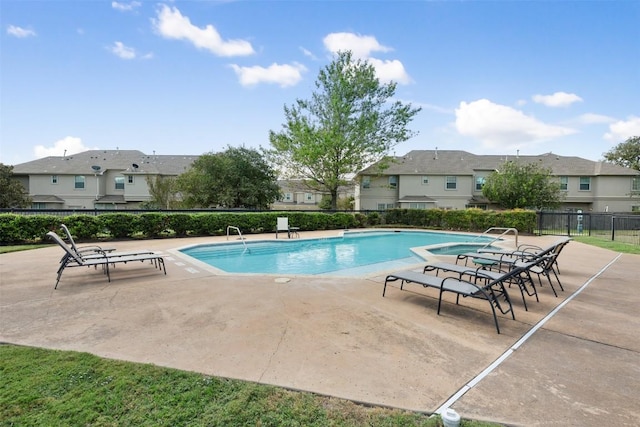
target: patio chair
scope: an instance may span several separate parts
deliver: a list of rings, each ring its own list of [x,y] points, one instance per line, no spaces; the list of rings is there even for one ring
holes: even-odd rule
[[[288,238],[299,237],[299,232],[298,234],[299,228],[297,227],[289,227],[289,221],[288,217],[277,217],[276,238],[278,238],[279,232],[286,232]]]
[[[496,280],[502,277],[506,273],[503,271],[497,271],[487,270],[484,266],[472,267],[444,262],[434,262],[426,265],[423,269],[423,273],[434,272],[437,277],[440,271],[449,272],[457,274],[460,279],[467,276],[476,283],[479,280],[485,281],[490,280]],[[513,275],[508,281],[510,287],[513,284],[518,286],[521,294],[525,311],[528,311],[525,295],[530,297],[535,296],[536,301],[539,302],[539,300],[535,284],[531,276],[530,271],[533,267],[545,261],[542,257],[533,261],[526,263],[514,263],[511,268],[521,267],[519,274]]]
[[[97,245],[83,246],[77,246],[73,238],[71,233],[65,224],[61,224],[60,227],[65,233],[70,246],[73,251],[79,254],[82,254],[84,258],[101,257],[104,252],[109,253],[109,257],[120,256],[126,256],[146,254],[152,254],[155,252],[144,249],[132,251],[118,251],[114,248],[105,248]],[[69,256],[66,253],[63,258]]]
[[[56,283],[53,289],[57,289],[62,274],[65,268],[70,267],[96,267],[101,266],[103,269],[103,273],[107,275],[108,281],[110,283],[110,265],[115,265],[117,263],[124,263],[138,261],[150,261],[155,267],[160,269],[166,276],[166,267],[162,256],[155,253],[149,253],[128,255],[122,253],[113,255],[113,253],[103,251],[101,252],[93,252],[89,255],[85,255],[72,250],[72,248],[64,242],[62,238],[54,232],[51,231],[46,234],[59,245],[65,252],[58,269]]]
[[[408,270],[400,271],[387,275],[383,290],[383,297],[385,296],[387,284],[394,281],[400,280],[401,284],[400,289],[402,290],[405,283],[415,283],[423,286],[439,289],[438,305],[437,314],[440,314],[443,292],[451,292],[456,294],[456,304],[458,304],[460,296],[483,299],[487,300],[491,308],[496,328],[498,334],[500,334],[500,329],[496,312],[496,308],[503,314],[511,313],[512,319],[515,320],[515,316],[509,295],[505,286],[514,276],[520,274],[524,266],[519,266],[494,278],[479,271],[477,276],[486,280],[479,284],[477,282],[466,281],[461,278],[449,277],[439,277]],[[504,307],[500,300],[507,304]]]

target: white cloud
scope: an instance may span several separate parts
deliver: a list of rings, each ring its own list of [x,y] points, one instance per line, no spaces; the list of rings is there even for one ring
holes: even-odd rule
[[[307,49],[303,47],[300,47],[300,49],[304,55],[315,61],[318,59],[312,52]]]
[[[252,86],[261,83],[270,83],[277,84],[282,87],[292,86],[298,83],[302,78],[302,73],[308,70],[301,64],[295,63],[291,65],[289,64],[279,64],[275,63],[267,67],[256,66],[248,67],[243,67],[233,64],[229,65],[233,69],[239,78],[241,85],[246,86]]]
[[[161,5],[157,13],[157,19],[152,19],[153,26],[158,33],[162,36],[169,39],[186,40],[198,48],[207,50],[216,55],[225,57],[250,55],[255,53],[253,48],[249,42],[245,40],[223,40],[217,30],[211,25],[201,28],[193,25],[188,17],[183,16],[177,8],[165,5]]]
[[[354,57],[360,59],[365,59],[370,57],[372,52],[386,52],[392,49],[382,45],[372,36],[365,36],[352,33],[341,32],[339,33],[329,33],[323,40],[326,49],[333,53],[337,53],[339,51],[351,51]]]
[[[521,147],[526,144],[564,136],[576,133],[575,129],[547,124],[537,119],[511,107],[494,103],[486,99],[482,99],[468,103],[462,101],[455,111],[456,117],[455,125],[458,132],[463,135],[473,137],[481,140],[485,148],[506,150]]]
[[[610,141],[618,143],[626,141],[630,137],[636,136],[640,136],[640,117],[631,116],[628,120],[623,120],[614,122],[609,125],[609,132],[604,135],[604,138]]]
[[[46,147],[43,145],[38,145],[34,147],[33,151],[36,158],[41,158],[49,156],[64,156],[66,150],[66,155],[70,155],[93,149],[99,149],[97,148],[87,148],[82,142],[80,138],[68,136],[63,139],[57,141],[50,147]]]
[[[578,121],[583,124],[595,124],[610,123],[616,120],[611,117],[607,116],[593,113],[587,113],[579,116]]]
[[[351,51],[354,58],[368,61],[375,68],[377,77],[384,82],[394,81],[400,84],[408,84],[412,81],[400,60],[384,60],[372,57],[372,53],[377,52],[387,52],[392,51],[392,49],[379,43],[375,37],[345,32],[331,33],[324,37],[323,42],[326,49],[334,54],[340,51]]]
[[[7,34],[19,38],[23,38],[32,37],[36,36],[36,32],[30,29],[27,29],[20,27],[12,25],[7,26]]]
[[[533,96],[532,98],[534,102],[542,104],[549,107],[567,107],[576,102],[580,102],[584,100],[582,98],[575,94],[563,92],[556,92],[551,95],[542,95],[538,94]]]
[[[107,49],[117,56],[123,59],[127,59],[127,60],[136,58],[136,54],[135,49],[124,45],[121,41],[116,41],[113,45],[108,47]]]
[[[141,6],[141,2],[137,1],[133,1],[127,4],[127,3],[112,1],[112,8],[121,11],[131,11]]]

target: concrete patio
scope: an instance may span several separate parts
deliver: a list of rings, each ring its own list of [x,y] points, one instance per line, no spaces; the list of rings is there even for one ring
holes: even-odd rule
[[[446,295],[441,314],[436,314],[437,292],[411,284],[401,291],[396,281],[382,298],[384,272],[368,277],[275,276],[222,274],[180,256],[175,249],[197,243],[227,241],[222,237],[113,242],[108,245],[122,250],[146,248],[166,254],[167,276],[147,264],[118,265],[111,273],[111,283],[98,271],[86,268],[66,269],[57,290],[53,289],[61,250],[58,246],[0,255],[0,340],[5,343],[88,352],[104,357],[146,363],[303,390],[357,401],[431,413],[450,405],[465,418],[488,420],[511,425],[560,425],[565,426],[640,425],[640,297],[638,292],[640,255],[623,255],[572,241],[559,257],[563,292],[555,299],[548,284],[538,289],[540,302],[528,297],[529,312],[525,311],[518,290],[511,291],[516,317],[500,316],[501,334],[497,335],[487,301],[464,300],[456,307],[454,295]],[[544,246],[558,237],[521,237],[520,241]],[[339,232],[304,232],[302,238],[335,235]],[[248,240],[275,237],[271,235],[248,236]]]

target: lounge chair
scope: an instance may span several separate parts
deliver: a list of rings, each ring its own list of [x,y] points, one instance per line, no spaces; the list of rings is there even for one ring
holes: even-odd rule
[[[110,265],[114,265],[117,263],[124,263],[138,261],[142,262],[147,261],[151,261],[153,265],[166,273],[166,268],[163,257],[161,255],[154,253],[136,254],[132,255],[120,254],[113,255],[113,253],[107,252],[93,252],[89,255],[85,255],[74,251],[70,246],[65,243],[61,237],[51,230],[47,235],[59,245],[65,252],[57,272],[57,279],[54,288],[56,290],[65,267],[96,267],[101,266],[110,283]]]
[[[394,281],[400,280],[401,284],[400,289],[402,290],[405,283],[415,283],[423,286],[439,289],[438,308],[436,313],[440,314],[443,292],[449,292],[456,293],[456,304],[459,304],[459,296],[484,299],[489,302],[492,312],[497,332],[499,335],[500,331],[496,312],[496,308],[503,314],[511,313],[512,318],[515,320],[512,304],[505,286],[514,276],[520,274],[524,267],[520,266],[495,278],[486,275],[482,284],[480,284],[453,277],[439,277],[408,270],[400,271],[387,275],[383,290],[383,297],[385,296],[387,284]],[[506,304],[505,308],[500,301],[502,298]],[[482,277],[483,273],[478,271],[478,277]]]
[[[476,283],[479,279],[485,282],[488,280],[497,280],[503,276],[506,272],[488,270],[481,266],[473,268],[468,266],[444,262],[434,262],[426,265],[423,269],[423,273],[434,272],[437,277],[440,271],[456,273],[461,279],[467,276]],[[532,297],[535,296],[537,303],[539,300],[535,284],[529,271],[538,264],[545,262],[544,258],[540,258],[530,262],[514,263],[513,268],[520,268],[519,274],[513,275],[509,280],[509,285],[513,284],[517,285],[520,290],[525,310],[528,311],[525,295]]]
[[[299,232],[298,234],[299,228],[297,227],[290,227],[288,217],[277,217],[276,234],[277,239],[279,232],[286,232],[288,238],[299,237]]]
[[[105,248],[97,245],[85,246],[77,246],[70,231],[65,224],[61,224],[60,227],[65,233],[70,246],[71,246],[72,251],[82,255],[85,259],[87,258],[96,257],[100,258],[104,252],[109,253],[109,257],[122,256],[126,256],[146,254],[152,254],[155,252],[144,249],[132,251],[118,251],[114,248]],[[66,253],[63,258],[69,256]]]

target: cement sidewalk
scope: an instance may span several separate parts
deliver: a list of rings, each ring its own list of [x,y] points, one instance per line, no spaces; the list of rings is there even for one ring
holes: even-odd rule
[[[640,425],[640,352],[637,281],[640,274],[640,256],[622,255],[571,241],[559,258],[565,292],[555,299],[548,285],[539,289],[540,303],[528,298],[529,311],[525,312],[518,294],[512,293],[517,320],[500,316],[501,335],[497,335],[486,301],[463,301],[457,307],[449,294],[440,316],[436,315],[437,292],[419,287],[389,288],[385,298],[381,297],[384,274],[363,278],[244,275],[221,275],[176,255],[175,248],[191,244],[226,240],[222,237],[138,241],[112,244],[123,250],[143,247],[167,254],[167,277],[147,265],[130,264],[114,268],[110,284],[100,272],[82,268],[66,270],[57,291],[53,291],[55,273],[62,251],[57,247],[0,255],[0,341],[49,348],[90,352],[103,357],[149,363],[208,374],[266,383],[364,402],[427,412],[435,411],[509,349],[535,325],[575,291],[588,285],[507,359],[452,404],[463,417],[490,420],[515,425]],[[520,239],[542,246],[557,239],[549,236]],[[305,238],[327,233],[303,233]]]

